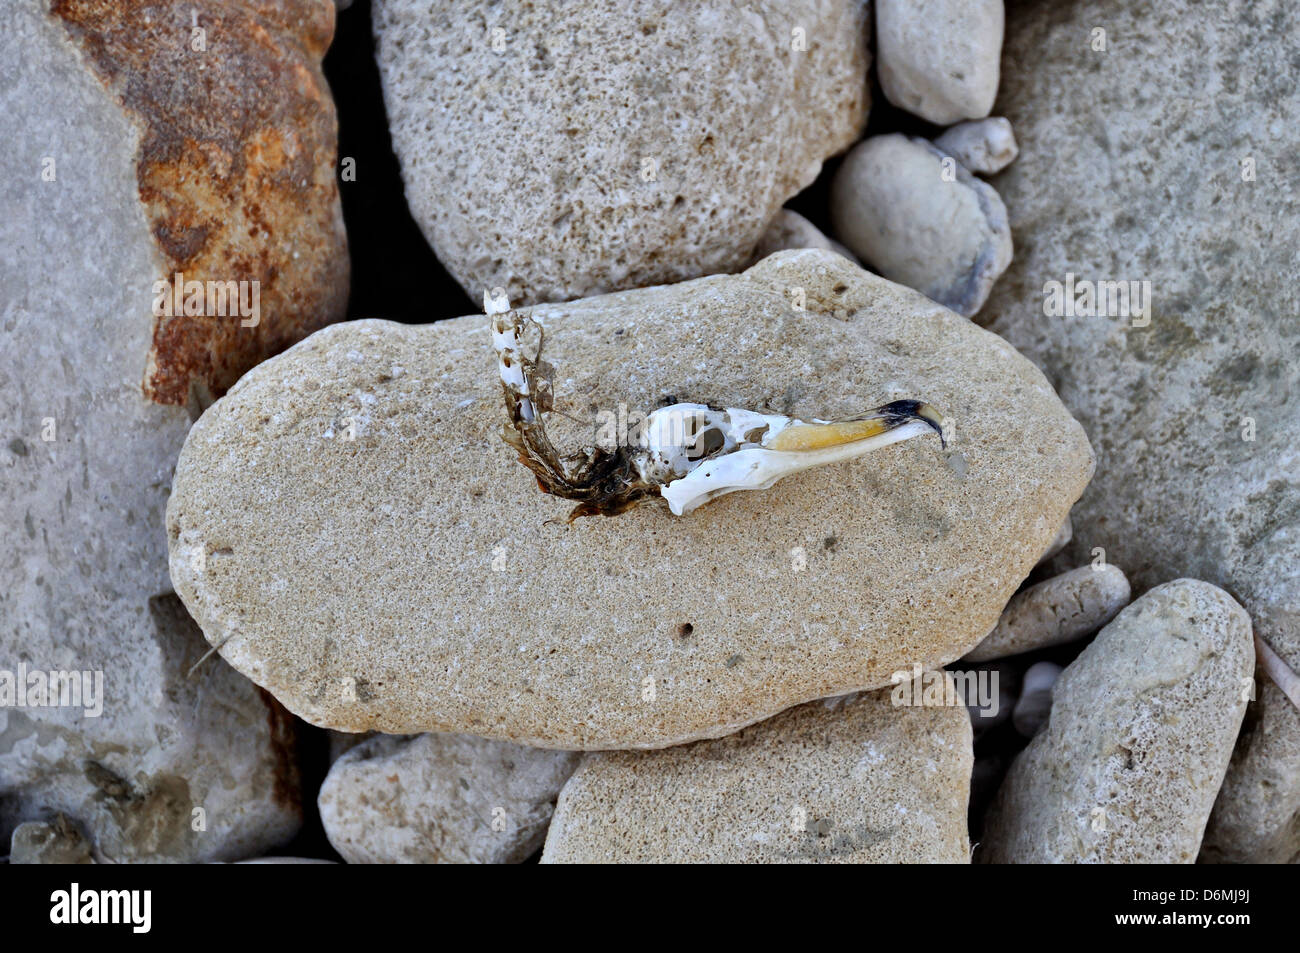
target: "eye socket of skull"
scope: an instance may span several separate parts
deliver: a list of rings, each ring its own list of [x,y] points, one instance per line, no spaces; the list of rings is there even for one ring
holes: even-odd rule
[[[726,439],[722,431],[715,425],[707,424],[703,418],[697,416],[692,418],[692,434],[687,447],[689,458],[693,460],[703,459],[725,447]]]

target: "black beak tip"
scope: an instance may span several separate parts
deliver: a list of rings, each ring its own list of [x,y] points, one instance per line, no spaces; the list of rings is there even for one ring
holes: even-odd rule
[[[921,401],[912,399],[904,399],[891,402],[881,407],[880,412],[889,418],[891,426],[899,426],[911,420],[919,420],[925,423],[939,435],[942,449],[947,449],[947,444],[940,416],[931,406]]]

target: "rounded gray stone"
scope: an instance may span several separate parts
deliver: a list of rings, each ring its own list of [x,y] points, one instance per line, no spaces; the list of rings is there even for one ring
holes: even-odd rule
[[[985,119],[960,123],[951,127],[933,140],[936,147],[954,158],[971,172],[987,175],[992,175],[1002,170],[1018,157],[1019,149],[1010,122],[1003,117],[990,117]]]
[[[1104,626],[1129,602],[1131,592],[1127,578],[1117,566],[1105,564],[1098,567],[1084,566],[1048,579],[1022,590],[1012,597],[993,630],[977,647],[965,656],[967,662],[981,662],[1022,654],[1084,638]]]
[[[834,232],[854,254],[885,277],[906,285],[969,318],[985,303],[995,281],[1012,260],[1013,246],[1005,208],[997,193],[924,139],[889,134],[871,137],[853,148],[837,171],[831,186],[831,215]]]
[[[676,5],[650,0],[508,2],[488,7],[456,0],[380,0],[375,5],[375,31],[389,123],[412,213],[438,256],[475,302],[498,286],[515,305],[564,300],[738,270],[746,265],[769,222],[788,199],[815,181],[823,161],[859,139],[868,116],[869,8],[856,0],[761,0],[738,7],[726,0],[708,0]]]
[[[349,863],[520,863],[541,847],[560,789],[578,764],[578,753],[537,749],[466,735],[433,733],[410,737],[388,735],[372,737],[346,752],[333,764],[318,797],[321,818],[330,842]]]

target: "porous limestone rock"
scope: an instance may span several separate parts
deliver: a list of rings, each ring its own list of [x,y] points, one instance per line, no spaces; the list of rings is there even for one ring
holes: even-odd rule
[[[455,0],[376,0],[374,23],[389,123],[412,213],[443,264],[475,301],[499,286],[515,305],[574,299],[609,291],[671,282],[744,268],[767,225],[786,201],[814,181],[824,161],[860,138],[868,115],[869,6],[859,0],[758,0],[739,8],[728,0],[667,4],[659,0],[594,0],[582,3],[510,1],[489,7]]]
[[[1049,723],[1017,757],[987,815],[976,858],[989,862],[1044,863],[1193,863],[1246,707],[1254,659],[1249,616],[1229,595],[1208,583],[1184,579],[1157,586],[1122,611],[1060,676],[1054,685]]]
[[[538,749],[468,735],[431,733],[412,737],[388,735],[374,736],[348,751],[333,764],[318,797],[322,821],[331,844],[349,863],[516,863],[524,861],[542,846],[559,791],[578,764],[579,753]]]
[[[728,737],[652,752],[604,752],[588,755],[561,793],[542,858],[542,863],[968,863],[969,855],[966,816],[973,759],[970,723],[962,707],[895,706],[892,689],[803,705]]]
[[[1012,240],[1005,207],[991,185],[977,179],[928,141],[896,133],[868,138],[853,149],[836,172],[831,189],[831,218],[835,234],[864,262],[888,278],[908,286],[968,317],[980,310],[997,279],[1012,260]]]
[[[1127,578],[1118,567],[1108,564],[1096,566],[1088,565],[1053,577],[1022,590],[1012,597],[993,630],[964,660],[971,662],[982,662],[1030,652],[1080,639],[1098,630],[1113,618],[1129,601],[1131,593]]]
[[[503,440],[504,402],[487,318],[478,314],[418,328],[371,320],[333,326],[252,371],[196,423],[181,455],[167,512],[173,582],[221,655],[309,721],[344,731],[455,731],[559,749],[657,747],[726,734],[803,701],[883,685],[916,662],[932,668],[960,657],[991,630],[1002,607],[1051,540],[1092,472],[1088,441],[1038,372],[1001,340],[928,300],[823,250],[781,251],[745,272],[531,309],[546,324],[546,360],[556,368],[551,435],[563,452],[590,445],[618,411],[636,418],[671,398],[815,417],[846,416],[897,398],[924,398],[950,416],[953,442],[946,457],[936,435],[896,444],[856,460],[791,476],[770,490],[730,494],[678,518],[661,503],[565,524],[572,503],[545,495]]]
[[[998,111],[1010,120],[1027,149],[996,181],[1024,245],[982,313],[997,331],[1039,363],[1084,425],[1099,453],[1098,478],[1074,512],[1075,539],[1063,558],[1081,566],[1096,547],[1125,570],[1137,591],[1181,575],[1204,579],[1231,591],[1250,612],[1256,633],[1294,670],[1300,670],[1300,327],[1300,288],[1293,278],[1300,237],[1300,89],[1293,81],[1300,11],[1293,3],[1229,4],[1211,15],[1191,0],[1136,4],[1117,0],[1063,0],[1047,4],[1021,3],[1008,18],[1006,61],[1017,65],[1005,77]],[[1206,837],[1205,860],[1284,861],[1300,856],[1300,711],[1263,674]],[[1116,285],[1103,288],[1106,307],[1091,315],[1085,283],[1115,282],[1140,293],[1148,281],[1147,314],[1124,314]],[[1049,317],[1047,284],[1073,281],[1083,309]]]

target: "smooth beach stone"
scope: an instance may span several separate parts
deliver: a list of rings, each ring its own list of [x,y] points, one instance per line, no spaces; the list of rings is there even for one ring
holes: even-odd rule
[[[1003,117],[992,117],[985,119],[960,123],[951,127],[933,140],[935,146],[955,159],[971,172],[987,175],[991,175],[1001,171],[1018,156],[1019,150],[1010,122]]]
[[[1013,244],[1005,207],[993,187],[972,175],[928,141],[899,134],[873,136],[853,148],[837,171],[831,185],[831,217],[835,233],[862,261],[890,280],[901,282],[969,318],[981,309],[996,280],[1012,260]]]
[[[1049,721],[1014,762],[987,815],[976,859],[998,863],[1193,863],[1246,709],[1254,658],[1249,616],[1227,593],[1202,581],[1178,580],[1154,588],[1123,610],[1054,682]],[[1031,691],[1028,672],[1022,702]]]
[[[573,504],[544,494],[501,437],[505,406],[487,318],[477,314],[418,328],[372,320],[333,326],[252,371],[195,424],[179,462],[167,513],[173,582],[223,657],[311,723],[346,731],[454,731],[561,749],[661,747],[726,734],[806,700],[889,684],[897,671],[951,662],[989,633],[1005,603],[1051,541],[1092,472],[1089,442],[1037,370],[1001,340],[949,311],[824,250],[774,254],[746,272],[531,309],[546,325],[544,359],[553,365],[556,409],[551,434],[561,451],[592,445],[602,412],[649,413],[669,398],[813,417],[844,417],[901,397],[925,399],[951,418],[953,442],[945,454],[935,434],[895,444],[847,463],[804,471],[764,491],[731,493],[679,518],[658,501],[618,515],[565,522]]]
[[[374,27],[388,121],[411,212],[439,259],[474,301],[498,286],[515,305],[564,300],[740,270],[781,205],[815,181],[824,161],[860,139],[868,115],[870,6],[857,0],[757,0],[738,6],[728,0],[697,0],[679,5],[658,0],[512,0],[488,6],[456,0],[375,0]]]
[[[561,792],[541,862],[548,863],[969,863],[966,817],[973,760],[970,723],[962,706],[895,706],[891,689],[806,704],[727,737],[653,752],[601,752],[588,755]]]
[[[411,737],[386,735],[372,737],[345,753],[333,764],[318,797],[321,818],[330,842],[349,863],[520,863],[541,848],[559,791],[578,764],[579,753],[532,748],[463,734],[430,733]]]
[[[879,78],[884,96],[893,104],[940,126],[988,115],[997,96],[1005,14],[1003,0],[876,0],[876,44]]]
[[[39,864],[94,864],[91,847],[74,822],[65,815],[59,813],[50,822],[30,821],[19,824],[14,828],[9,847],[9,863],[16,865]]]

